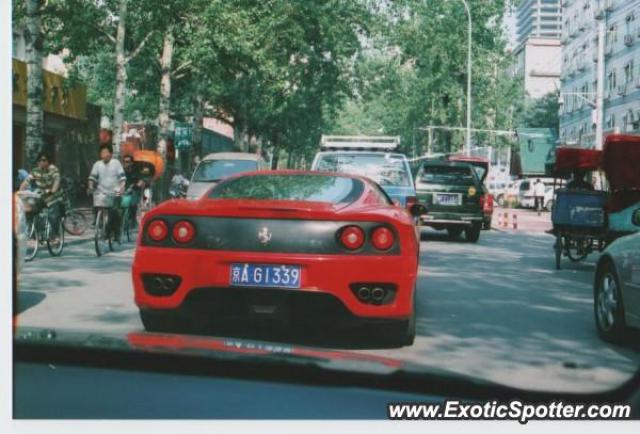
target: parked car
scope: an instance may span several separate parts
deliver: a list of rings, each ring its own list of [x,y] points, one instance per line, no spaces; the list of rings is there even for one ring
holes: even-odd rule
[[[458,237],[464,230],[466,241],[477,242],[485,219],[484,204],[489,195],[485,192],[478,174],[471,164],[464,162],[437,160],[429,160],[422,163],[416,175],[416,187],[418,203],[426,208],[426,214],[420,215],[419,224],[431,227],[437,230],[447,230],[451,238]]]
[[[504,202],[504,196],[506,192],[507,188],[511,183],[508,181],[492,181],[487,184],[488,191],[494,198],[495,202],[502,206]]]
[[[518,191],[518,195],[517,206],[524,208],[535,208],[534,189],[534,185],[538,179],[540,179],[545,185],[545,192],[549,187],[553,188],[554,182],[553,178],[529,178],[521,180],[519,184]],[[545,200],[546,203],[546,197]]]
[[[270,321],[300,322],[312,325],[344,325],[365,327],[382,342],[396,346],[411,345],[415,334],[414,298],[419,252],[419,243],[412,215],[394,205],[375,183],[365,177],[302,171],[272,171],[236,175],[224,180],[197,201],[177,200],[164,202],[145,215],[132,269],[136,303],[146,330],[167,331],[192,327],[198,330],[209,322],[247,321],[252,318]]]
[[[268,164],[259,155],[247,153],[227,152],[222,153],[214,153],[206,155],[195,169],[186,193],[186,199],[198,199],[208,190],[215,185],[221,180],[229,176],[244,172],[248,172],[260,170],[269,170]]]
[[[607,247],[598,260],[594,282],[594,317],[599,336],[606,341],[618,342],[624,339],[628,327],[640,328],[640,232],[619,238]],[[635,225],[640,226],[640,211],[636,211],[633,217]]]

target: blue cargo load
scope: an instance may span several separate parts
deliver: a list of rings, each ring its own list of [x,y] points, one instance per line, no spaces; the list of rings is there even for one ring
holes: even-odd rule
[[[553,208],[552,219],[554,227],[559,226],[583,228],[604,229],[605,225],[605,216],[604,207],[607,197],[607,193],[602,191],[574,190],[560,189],[556,191],[556,200]]]

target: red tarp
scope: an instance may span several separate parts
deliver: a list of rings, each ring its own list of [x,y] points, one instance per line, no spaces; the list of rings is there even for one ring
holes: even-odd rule
[[[612,191],[640,189],[640,136],[615,134],[607,136],[604,146],[602,160],[602,167],[605,172]]]
[[[575,170],[596,170],[600,167],[602,151],[577,147],[558,147],[556,150],[555,172],[569,172]]]

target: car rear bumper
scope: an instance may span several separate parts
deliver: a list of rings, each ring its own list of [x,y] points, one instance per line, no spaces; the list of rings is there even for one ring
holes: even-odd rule
[[[485,218],[485,216],[480,214],[458,214],[431,213],[420,216],[421,223],[425,225],[452,225],[469,226],[476,222],[482,222]]]
[[[330,305],[334,301],[352,315],[364,318],[407,319],[413,311],[413,295],[417,274],[417,256],[390,255],[386,256],[345,255],[270,254],[250,252],[228,252],[163,248],[139,246],[136,252],[132,272],[136,304],[142,309],[177,309],[187,304],[201,305],[200,301],[207,299],[216,306],[209,311],[216,316],[226,304],[234,312],[248,312],[237,305],[243,303],[247,306],[267,305],[280,305],[293,309],[307,301],[323,299]],[[244,263],[300,265],[302,269],[301,289],[283,289],[230,287],[230,268],[232,263]],[[395,285],[395,295],[392,301],[378,305],[360,302],[350,286],[356,283]],[[154,296],[146,289],[142,278],[143,274],[157,274],[179,276],[180,284],[172,295]]]

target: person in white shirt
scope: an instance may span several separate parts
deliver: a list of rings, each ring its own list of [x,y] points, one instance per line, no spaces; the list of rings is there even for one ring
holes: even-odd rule
[[[546,188],[543,182],[539,179],[537,179],[533,187],[534,198],[535,204],[535,208],[540,216],[541,212],[544,205],[544,200],[545,192]]]
[[[109,215],[116,241],[119,241],[120,214],[112,209],[114,196],[121,196],[125,190],[126,176],[122,164],[118,160],[113,158],[113,147],[107,144],[100,147],[100,160],[94,163],[89,178],[89,193],[93,195],[93,202],[94,208],[110,208],[112,212]]]

